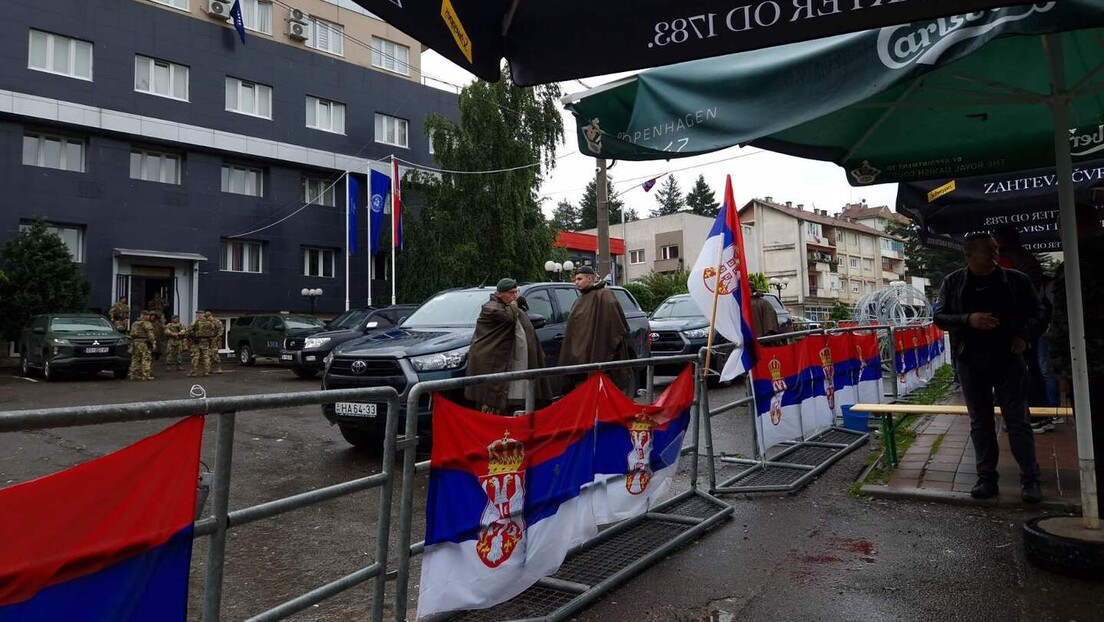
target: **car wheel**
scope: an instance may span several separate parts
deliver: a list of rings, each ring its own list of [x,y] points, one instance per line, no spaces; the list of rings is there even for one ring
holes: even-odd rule
[[[309,379],[314,378],[318,374],[318,370],[314,369],[299,367],[294,367],[293,371],[296,376],[303,379]]]
[[[112,370],[113,375],[115,379],[124,379],[128,376],[129,370],[126,368],[118,368]]]
[[[43,373],[43,378],[47,381],[53,381],[57,380],[57,373],[52,367],[48,360],[44,362]]]
[[[255,364],[255,356],[251,348],[247,343],[240,346],[238,354],[240,364],[244,366],[250,366]]]
[[[366,450],[373,453],[378,453],[382,451],[383,439],[381,435],[360,428],[348,427],[343,425],[339,425],[340,432],[345,440],[356,448]]]
[[[25,353],[21,357],[21,374],[25,377],[32,377],[32,370],[29,363]]]

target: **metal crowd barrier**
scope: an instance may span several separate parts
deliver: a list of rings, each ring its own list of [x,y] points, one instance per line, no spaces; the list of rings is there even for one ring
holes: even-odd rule
[[[0,413],[0,433],[150,420],[174,419],[197,415],[215,415],[217,426],[211,515],[194,522],[193,538],[209,537],[202,606],[203,622],[218,622],[220,617],[227,530],[357,492],[378,488],[380,492],[375,562],[250,618],[250,622],[270,621],[283,619],[363,582],[374,578],[371,621],[382,621],[389,539],[399,396],[393,388],[387,387],[177,400],[16,411]],[[238,412],[261,409],[316,405],[342,400],[387,400],[386,432],[380,473],[232,511],[228,508],[235,422]]]

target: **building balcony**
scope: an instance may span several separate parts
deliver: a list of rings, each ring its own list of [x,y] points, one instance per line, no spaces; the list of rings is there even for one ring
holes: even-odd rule
[[[808,246],[812,246],[824,248],[834,248],[836,245],[834,239],[827,237],[810,235],[806,233],[805,241]]]
[[[824,299],[830,299],[834,300],[839,299],[841,290],[825,288],[816,288],[811,293],[812,297]]]
[[[904,274],[891,271],[889,271],[882,269],[881,276],[883,280],[893,281],[900,280],[904,280]]]
[[[880,252],[881,257],[898,260],[903,259],[903,255],[901,251],[885,249],[881,247]]]

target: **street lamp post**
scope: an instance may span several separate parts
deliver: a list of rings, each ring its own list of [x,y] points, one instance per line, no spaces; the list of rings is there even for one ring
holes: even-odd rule
[[[550,275],[554,275],[554,280],[558,282],[561,281],[561,273],[565,271],[569,272],[573,270],[574,266],[573,262],[569,260],[562,263],[549,260],[544,265],[545,269]]]
[[[323,294],[323,290],[319,288],[312,289],[310,288],[303,288],[301,291],[301,295],[309,300],[310,308],[310,314],[314,316],[315,308],[315,301]]]
[[[771,287],[776,289],[779,299],[781,299],[781,292],[788,287],[790,280],[787,276],[780,279],[777,277],[771,277],[768,282]]]

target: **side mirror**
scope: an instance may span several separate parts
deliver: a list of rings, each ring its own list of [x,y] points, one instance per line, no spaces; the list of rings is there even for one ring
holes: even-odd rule
[[[366,329],[374,329],[378,327],[379,325],[380,324],[376,321],[371,321],[366,323],[365,328]]]
[[[34,327],[32,330],[33,334],[44,335],[46,331],[44,327]]]
[[[546,325],[547,321],[544,316],[539,314],[529,313],[528,318],[536,330]]]

